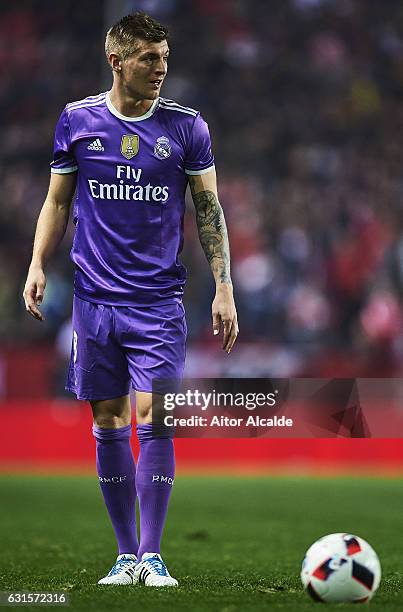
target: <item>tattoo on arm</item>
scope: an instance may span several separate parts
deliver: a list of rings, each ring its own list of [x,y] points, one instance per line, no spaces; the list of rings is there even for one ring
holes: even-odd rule
[[[192,178],[190,177],[190,185],[196,210],[196,220],[200,241],[205,254],[210,264],[215,280],[224,283],[231,282],[230,271],[230,260],[229,245],[226,225],[223,210],[214,192],[208,190],[199,192],[195,194],[193,188]]]

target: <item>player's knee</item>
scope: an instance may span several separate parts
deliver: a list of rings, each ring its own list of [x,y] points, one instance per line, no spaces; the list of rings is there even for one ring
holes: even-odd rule
[[[143,403],[141,405],[137,405],[136,408],[136,419],[138,424],[143,424],[152,423],[152,405],[151,400],[149,404]]]
[[[116,429],[131,424],[131,410],[130,399],[127,395],[123,397],[110,400],[91,401],[94,424],[98,427]]]
[[[136,391],[136,418],[138,424],[148,424],[153,422],[153,414],[156,413],[161,402],[160,395],[154,394],[148,392]]]
[[[138,424],[144,424],[159,423],[165,413],[165,396],[161,394],[136,391],[136,418]]]

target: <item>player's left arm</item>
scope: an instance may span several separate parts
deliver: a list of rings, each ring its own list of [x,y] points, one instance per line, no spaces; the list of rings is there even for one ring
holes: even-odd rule
[[[231,350],[239,333],[237,314],[233,294],[233,289],[230,272],[230,251],[226,224],[223,210],[218,200],[217,185],[215,169],[213,168],[206,173],[199,175],[189,175],[189,183],[196,212],[196,220],[200,242],[211,268],[216,284],[216,293],[212,305],[213,334],[219,334],[221,322],[223,326],[223,348],[228,354]]]

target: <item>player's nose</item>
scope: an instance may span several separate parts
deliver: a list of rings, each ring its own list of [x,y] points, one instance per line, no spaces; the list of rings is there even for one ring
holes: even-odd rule
[[[156,76],[160,76],[165,75],[167,71],[167,67],[166,64],[162,58],[155,66],[155,72]]]

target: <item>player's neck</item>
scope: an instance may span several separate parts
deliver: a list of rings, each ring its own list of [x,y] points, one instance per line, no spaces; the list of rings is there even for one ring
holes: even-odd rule
[[[137,99],[116,87],[114,83],[109,93],[110,100],[115,109],[122,115],[129,117],[139,117],[146,113],[151,107],[153,103],[153,100],[145,99]]]

